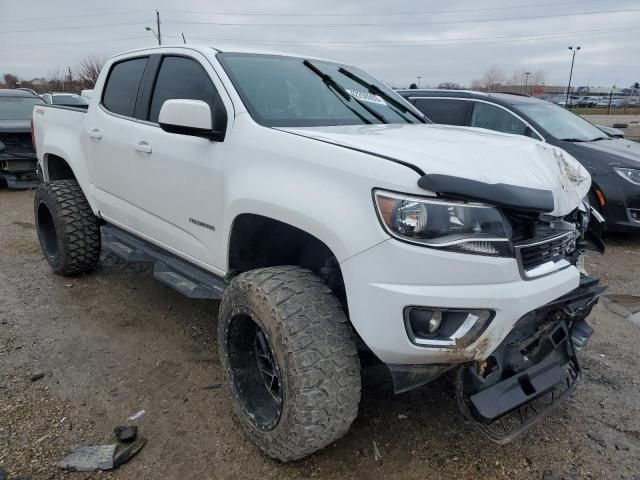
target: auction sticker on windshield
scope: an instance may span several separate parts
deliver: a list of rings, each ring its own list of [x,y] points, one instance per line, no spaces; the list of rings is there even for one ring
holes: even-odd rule
[[[386,106],[386,103],[380,96],[366,92],[358,91],[357,90],[345,89],[350,95],[359,100],[371,103],[374,103]]]

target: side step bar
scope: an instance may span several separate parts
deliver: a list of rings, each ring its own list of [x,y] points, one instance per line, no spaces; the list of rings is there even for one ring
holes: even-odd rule
[[[190,298],[220,300],[228,284],[225,279],[192,264],[113,225],[106,225],[101,228],[102,234],[102,246],[124,260],[130,262],[145,262],[154,264],[153,277]]]

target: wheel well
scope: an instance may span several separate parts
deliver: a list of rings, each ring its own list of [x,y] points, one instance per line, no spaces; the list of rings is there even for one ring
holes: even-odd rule
[[[76,179],[75,175],[67,162],[63,158],[52,154],[47,155],[47,169],[48,177],[50,181],[57,180],[67,180]]]
[[[259,268],[286,265],[293,265],[308,269],[321,277],[338,298],[346,310],[347,306],[344,282],[340,267],[336,257],[326,244],[314,236],[298,228],[271,218],[253,214],[242,214],[235,219],[231,231],[229,247],[229,276],[232,277],[240,273]]]

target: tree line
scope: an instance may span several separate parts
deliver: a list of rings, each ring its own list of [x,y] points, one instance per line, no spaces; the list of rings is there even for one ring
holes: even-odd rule
[[[79,61],[75,67],[68,67],[64,69],[59,68],[52,71],[44,78],[24,79],[12,73],[4,73],[1,78],[2,82],[0,87],[5,88],[16,88],[20,87],[32,89],[39,93],[51,92],[55,91],[60,92],[68,92],[79,93],[84,89],[92,89],[106,60],[104,57],[97,55],[89,55]]]

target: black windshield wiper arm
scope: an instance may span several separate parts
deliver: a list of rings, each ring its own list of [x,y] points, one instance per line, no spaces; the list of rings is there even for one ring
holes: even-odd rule
[[[338,83],[329,75],[323,72],[314,65],[309,60],[304,60],[303,63],[306,66],[322,79],[327,86],[334,89],[348,101],[352,99],[356,101],[360,105],[369,113],[382,123],[387,123],[385,117],[368,106],[357,98],[349,94],[349,93],[343,86]],[[358,115],[361,119],[361,115]],[[354,110],[350,108],[350,110]]]
[[[314,65],[308,60],[304,60],[303,64],[321,78],[323,82],[329,86],[333,87],[343,98],[348,101],[352,98],[350,94],[346,91],[346,89],[339,84],[329,75],[323,72]]]
[[[574,143],[579,142],[587,142],[587,140],[576,138],[562,138],[561,141],[565,141]]]
[[[427,123],[423,115],[420,115],[404,106],[403,104],[392,97],[375,85],[366,81],[355,74],[344,68],[340,67],[338,71],[344,75],[368,89],[369,93],[377,95],[402,112],[410,114],[422,123]]]

